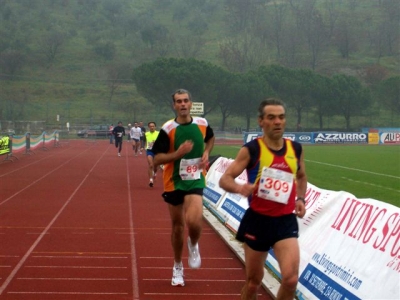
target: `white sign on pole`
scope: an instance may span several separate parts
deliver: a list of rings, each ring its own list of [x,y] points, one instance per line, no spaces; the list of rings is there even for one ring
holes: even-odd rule
[[[196,115],[200,115],[204,114],[204,103],[202,102],[192,102],[192,107],[190,113]]]

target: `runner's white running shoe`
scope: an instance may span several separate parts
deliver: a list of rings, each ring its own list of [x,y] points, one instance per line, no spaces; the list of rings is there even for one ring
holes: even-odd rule
[[[171,281],[171,285],[174,286],[183,286],[185,285],[183,277],[183,267],[182,265],[180,266],[174,266],[173,269],[173,276]]]
[[[188,259],[188,263],[189,267],[195,269],[200,268],[201,264],[201,258],[200,256],[198,242],[197,244],[193,246],[189,237],[187,241],[188,249],[188,254],[189,252]]]

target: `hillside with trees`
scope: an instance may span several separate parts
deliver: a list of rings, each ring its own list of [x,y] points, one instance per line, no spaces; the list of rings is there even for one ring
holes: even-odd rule
[[[176,88],[183,87],[192,91],[195,101],[204,102],[206,116],[217,129],[228,130],[234,128],[255,129],[256,105],[266,96],[279,96],[288,103],[291,129],[316,130],[340,129],[345,130],[357,130],[361,127],[400,127],[399,115],[400,111],[400,2],[396,0],[98,0],[0,0],[0,121],[39,120],[45,121],[48,127],[61,126],[67,122],[75,126],[92,124],[154,120],[160,124],[173,116],[170,107],[170,94]]]

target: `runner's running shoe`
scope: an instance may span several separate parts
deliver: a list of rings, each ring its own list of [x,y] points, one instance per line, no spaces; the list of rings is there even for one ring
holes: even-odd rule
[[[198,243],[195,243],[197,244],[193,246],[189,237],[187,242],[189,255],[188,256],[188,263],[189,267],[195,269],[200,268],[201,264],[201,258],[200,256]]]
[[[183,286],[185,285],[183,277],[183,267],[182,265],[180,266],[174,266],[173,269],[173,276],[171,281],[171,285],[174,286]]]

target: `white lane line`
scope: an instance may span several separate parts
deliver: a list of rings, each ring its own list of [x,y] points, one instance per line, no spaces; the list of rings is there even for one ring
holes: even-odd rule
[[[400,191],[399,189],[395,189],[379,185],[371,183],[355,180],[348,178],[344,177],[340,177],[343,179],[349,181],[354,182],[359,184],[373,186],[382,189],[384,189],[400,193]]]
[[[240,282],[244,283],[246,281],[243,279],[234,280],[214,279],[185,279],[185,281],[196,282]],[[143,278],[143,281],[166,281],[170,282],[171,280],[171,278],[160,279],[152,278]]]
[[[51,157],[57,155],[55,154],[50,154],[45,157],[28,164],[24,166],[17,168],[14,169],[9,172],[1,174],[0,173],[0,178],[13,173],[19,171],[32,165],[37,164],[43,161],[43,160],[47,160]],[[66,149],[62,151],[65,151],[69,149]]]
[[[133,296],[133,300],[139,300],[139,289],[138,274],[138,270],[136,250],[134,230],[133,217],[132,200],[130,180],[128,160],[128,155],[126,155],[125,163],[126,163],[127,184],[128,196],[129,221],[129,225],[131,253],[132,275],[132,284]]]
[[[33,255],[32,258],[67,258],[82,259],[80,258],[89,259],[126,259],[129,257],[123,256],[124,257],[116,256],[60,256],[54,255],[56,256]]]
[[[222,297],[237,297],[241,295],[239,294],[230,294],[212,293],[144,293],[145,295],[152,296],[162,296],[160,295],[168,296],[193,296],[200,297],[198,296],[211,297],[219,296]]]
[[[25,266],[25,268],[57,268],[76,269],[127,269],[127,267],[123,267],[107,266],[48,266],[42,265],[36,266],[33,265],[29,266]]]
[[[36,294],[55,295],[128,295],[128,293],[124,293],[116,292],[115,293],[111,292],[27,292],[17,292],[9,291],[11,292],[7,292],[7,294]]]
[[[206,257],[203,259],[202,257],[202,260],[233,260],[233,258],[223,257],[222,258],[218,257]],[[140,257],[140,259],[153,259],[151,260],[156,259],[173,259],[172,255],[171,257]]]
[[[0,287],[0,295],[1,295],[13,279],[18,271],[20,270],[22,266],[49,230],[70,202],[74,196],[93,171],[106,152],[103,153],[103,154],[96,162],[86,175],[81,182],[74,191],[54,217],[43,231],[41,235],[39,236],[17,264],[3,283]],[[72,158],[61,165],[57,168],[47,174],[43,176],[26,187],[25,189],[31,186],[43,178],[52,173],[56,170],[67,164],[78,155],[77,155]],[[0,203],[0,205],[3,204],[17,194],[23,191],[23,189],[17,193]]]
[[[398,176],[396,176],[385,174],[374,172],[364,170],[353,168],[343,166],[332,164],[315,161],[305,159],[306,162],[308,162],[325,165],[333,167],[345,169],[355,171],[366,173],[374,175],[387,177],[396,179],[400,179],[400,177]]]
[[[60,166],[49,172],[44,175],[31,183],[9,197],[4,200],[5,201],[0,202],[0,206],[1,205],[7,202],[11,199],[25,190],[29,188],[35,184],[48,176],[65,165],[67,165],[67,164],[78,156],[82,154],[83,153],[79,153],[62,164]],[[0,287],[0,296],[1,294],[1,289]],[[96,166],[98,162],[97,160],[96,164]],[[92,170],[89,171],[89,172],[90,173]],[[85,179],[83,180],[86,180],[86,176]],[[85,151],[87,151],[86,149]]]
[[[240,294],[230,294],[212,293],[144,293],[145,295],[152,296],[162,296],[160,295],[169,296],[197,296],[196,298],[199,296],[209,297],[213,297],[217,296],[222,297],[235,297],[235,298],[240,296]],[[258,294],[258,296],[262,297],[262,294]]]
[[[126,281],[129,279],[127,278],[36,278],[38,277],[33,278],[25,277],[16,278],[19,280],[48,280],[52,281],[52,280],[71,281],[77,280],[82,281]]]
[[[222,267],[217,267],[213,268],[201,267],[201,270],[238,270],[242,271],[243,269],[244,268],[240,268]],[[141,267],[141,269],[147,269],[158,270],[162,270],[166,269],[169,270],[172,268],[170,267]]]

